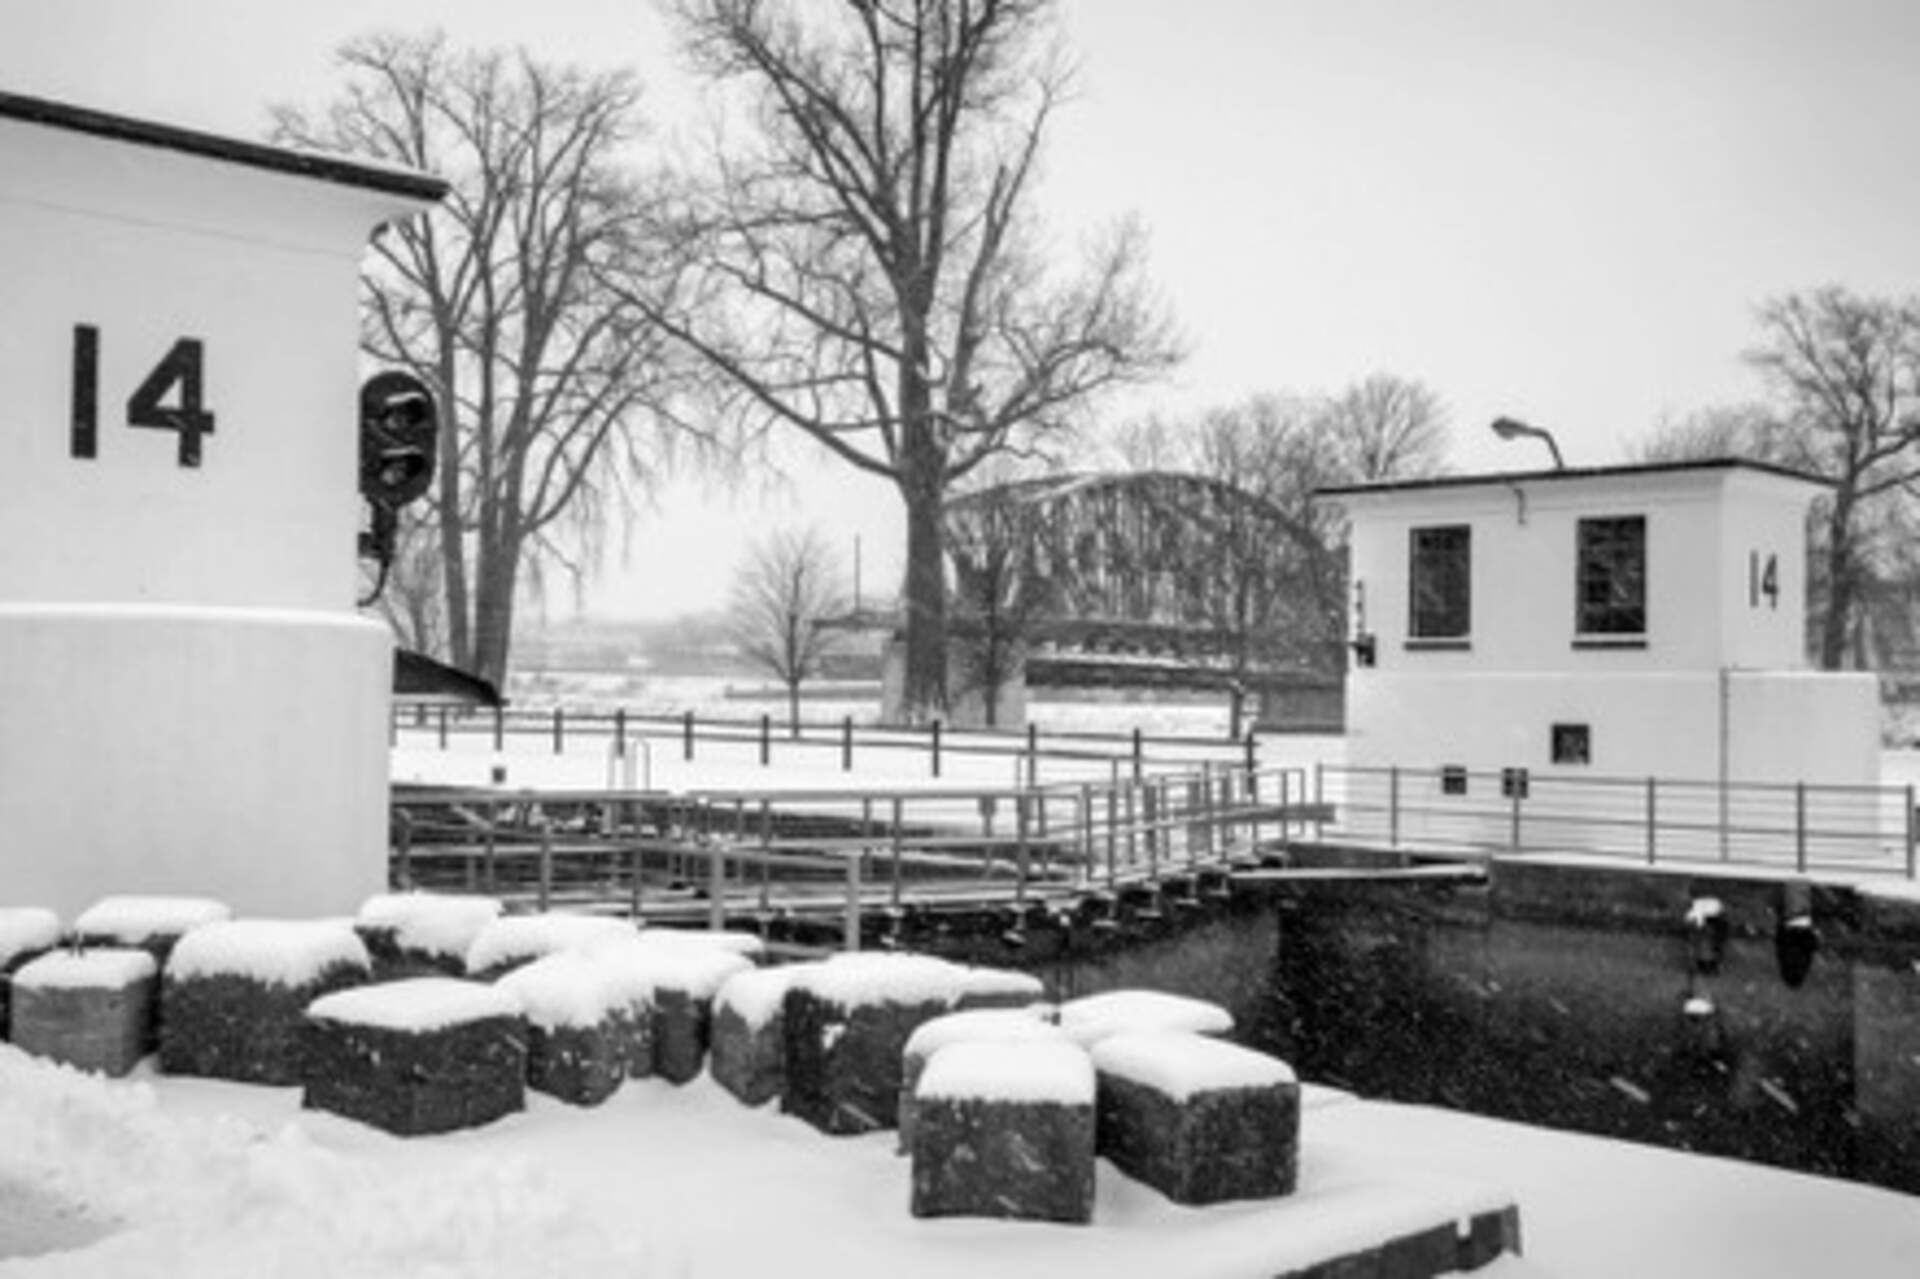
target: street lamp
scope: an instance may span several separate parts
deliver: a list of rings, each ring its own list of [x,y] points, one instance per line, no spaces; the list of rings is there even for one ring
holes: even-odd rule
[[[1553,435],[1547,430],[1502,415],[1491,423],[1491,430],[1502,439],[1510,441],[1521,436],[1529,436],[1538,438],[1545,442],[1551,453],[1556,469],[1565,469],[1565,463]]]

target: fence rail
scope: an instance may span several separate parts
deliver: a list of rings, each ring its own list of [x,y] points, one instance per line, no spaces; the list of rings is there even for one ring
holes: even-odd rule
[[[798,751],[815,759],[835,757],[842,773],[876,755],[924,755],[928,777],[940,778],[954,757],[985,756],[1010,760],[1024,770],[1023,785],[1039,785],[1044,764],[1073,764],[1083,773],[1093,766],[1110,771],[1117,761],[1137,782],[1156,769],[1189,768],[1205,762],[1257,767],[1257,739],[1251,731],[1240,737],[1067,730],[954,728],[936,721],[922,727],[891,727],[857,723],[850,715],[835,721],[803,721],[792,725],[768,712],[750,720],[697,714],[690,710],[674,715],[569,709],[562,707],[472,709],[419,706],[394,710],[389,737],[393,746],[429,744],[443,752],[462,740],[487,740],[495,752],[506,752],[510,742],[544,738],[557,756],[583,741],[603,744],[618,757],[637,741],[648,751],[672,751],[685,761],[697,761],[702,749],[750,747],[762,767]]]
[[[1182,773],[1028,788],[666,792],[622,789],[549,791],[430,787],[396,788],[392,824],[392,879],[396,886],[475,891],[522,899],[540,909],[585,904],[632,914],[705,918],[716,928],[731,914],[835,914],[844,917],[847,944],[857,946],[862,912],[914,903],[1006,903],[1016,907],[1068,895],[1115,894],[1125,885],[1227,865],[1287,839],[1326,812],[1308,806],[1306,771],[1206,767]]]
[[[1606,777],[1597,778],[1451,769],[1319,765],[1314,768],[1313,796],[1340,814],[1335,834],[1389,845],[1490,853],[1580,853],[1636,860],[1647,864],[1707,862],[1916,877],[1916,794],[1913,786],[1855,786]]]

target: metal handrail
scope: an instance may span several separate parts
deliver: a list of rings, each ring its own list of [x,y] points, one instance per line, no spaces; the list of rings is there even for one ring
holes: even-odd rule
[[[1649,864],[1714,862],[1891,874],[1920,879],[1920,834],[1914,786],[1743,781],[1528,773],[1524,787],[1511,783],[1502,771],[1323,764],[1315,767],[1316,796],[1337,791],[1340,837],[1378,838],[1389,847],[1457,848],[1495,856],[1569,852],[1631,858]],[[1478,794],[1445,794],[1440,787],[1445,780],[1463,783]],[[1494,782],[1506,793],[1488,793]]]
[[[875,900],[898,906],[917,897],[1003,901],[1016,906],[1105,885],[1188,873],[1283,844],[1314,814],[1290,810],[1287,797],[1307,795],[1303,770],[1205,770],[1137,781],[967,790],[961,801],[990,798],[1010,816],[999,832],[982,806],[978,833],[953,818],[955,791],[925,788],[783,791],[689,791],[448,787],[406,787],[394,794],[394,879],[398,887],[419,886],[427,869],[451,861],[465,868],[457,888],[492,892],[531,862],[533,905],[550,909],[565,878],[590,880],[595,901],[644,913],[648,861],[678,869],[677,882],[704,878],[712,926],[746,901],[760,910],[818,908],[818,885],[786,884],[775,894],[774,875],[844,871],[848,936],[858,940],[857,912]],[[849,830],[811,835],[781,831],[781,824],[824,817],[849,824]],[[601,828],[563,829],[555,814],[597,815]],[[907,869],[932,876],[908,890]]]
[[[455,737],[492,736],[496,749],[504,750],[508,738],[550,737],[556,754],[564,753],[569,735],[609,740],[617,754],[631,741],[678,740],[685,758],[694,759],[698,744],[757,745],[764,764],[777,746],[841,751],[843,770],[852,771],[854,753],[858,751],[909,751],[927,754],[933,775],[939,776],[943,754],[1089,763],[1115,761],[1140,773],[1151,766],[1192,763],[1192,752],[1208,752],[1249,766],[1254,763],[1256,735],[1251,731],[1239,737],[1074,730],[959,728],[940,722],[921,727],[856,724],[850,715],[835,722],[804,720],[794,732],[767,713],[748,721],[686,711],[673,715],[615,710],[569,710],[565,707],[481,710],[466,708],[395,707],[390,723],[390,741],[399,745],[403,734],[426,734],[445,751]],[[1122,745],[1124,754],[1077,744]]]

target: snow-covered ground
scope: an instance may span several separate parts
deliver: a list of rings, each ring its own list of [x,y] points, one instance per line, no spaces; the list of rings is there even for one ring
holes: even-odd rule
[[[912,1219],[908,1169],[890,1134],[829,1139],[772,1108],[748,1110],[704,1077],[680,1089],[659,1080],[631,1082],[601,1108],[578,1110],[534,1094],[525,1113],[459,1135],[403,1140],[299,1106],[299,1091],[160,1076],[144,1063],[130,1080],[108,1082],[36,1061],[0,1045],[0,1278],[70,1276],[368,1276],[524,1277],[585,1274],[700,1279],[769,1273],[849,1279],[914,1275],[1192,1276],[1264,1274],[1384,1213],[1465,1212],[1510,1198],[1520,1203],[1527,1255],[1480,1272],[1490,1279],[1654,1277],[1910,1279],[1920,1273],[1920,1198],[1854,1184],[1432,1109],[1367,1101],[1309,1085],[1300,1196],[1280,1204],[1181,1209],[1102,1162],[1093,1226]],[[511,756],[515,783],[605,785],[605,746],[558,759],[529,745]],[[478,742],[449,756],[418,746],[395,751],[396,776],[482,781],[492,754]],[[714,785],[713,759],[693,784]],[[887,784],[862,768],[859,784]],[[1290,751],[1318,743],[1281,738]]]
[[[1510,1192],[1521,1202],[1527,1255],[1480,1272],[1496,1279],[1666,1277],[1909,1279],[1920,1270],[1920,1200],[1862,1186],[1420,1108],[1368,1102],[1311,1089],[1303,1121],[1302,1191],[1290,1202],[1181,1209],[1102,1162],[1093,1226],[912,1219],[907,1210],[909,1167],[889,1134],[831,1139],[770,1107],[749,1111],[704,1077],[681,1089],[657,1080],[631,1082],[599,1109],[574,1109],[535,1094],[526,1112],[460,1135],[406,1140],[299,1107],[299,1091],[157,1076],[144,1065],[130,1081],[104,1082],[0,1048],[0,1258],[43,1229],[56,1206],[85,1210],[62,1224],[68,1245],[87,1238],[89,1219],[112,1232],[77,1249],[0,1261],[6,1277],[113,1276],[515,1279],[567,1275],[717,1279],[765,1274],[842,1279],[996,1275],[1163,1279],[1261,1275],[1369,1220],[1449,1205],[1466,1212]]]

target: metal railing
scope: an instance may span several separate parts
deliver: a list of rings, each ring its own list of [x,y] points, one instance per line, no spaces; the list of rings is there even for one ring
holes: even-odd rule
[[[1404,848],[1494,854],[1578,853],[1646,863],[1728,863],[1916,878],[1916,794],[1913,786],[1858,786],[1551,775],[1504,770],[1334,766],[1321,764],[1314,767],[1313,797],[1340,814],[1332,835]]]
[[[1071,764],[1073,772],[1125,770],[1137,781],[1156,769],[1193,767],[1205,763],[1257,766],[1257,740],[1252,732],[1236,737],[1069,730],[955,728],[937,721],[921,727],[888,727],[857,723],[850,715],[835,721],[803,721],[794,726],[768,712],[751,719],[735,719],[685,712],[671,715],[568,709],[564,707],[472,709],[420,706],[395,709],[390,725],[390,744],[451,749],[457,742],[480,740],[503,753],[511,742],[539,739],[549,742],[556,756],[584,741],[622,754],[632,742],[644,742],[657,757],[672,753],[689,762],[721,750],[766,766],[799,754],[815,760],[834,759],[843,773],[878,755],[918,754],[924,758],[927,777],[940,778],[955,756],[992,756],[1014,763],[1025,786],[1039,785],[1045,764]]]
[[[910,904],[1011,904],[1104,892],[1251,858],[1328,814],[1308,806],[1306,771],[1207,767],[1182,773],[1029,788],[766,791],[525,790],[423,787],[397,789],[393,802],[391,879],[396,887],[486,892],[542,910],[566,906],[708,922],[714,928],[730,917],[784,914],[839,915],[848,946],[857,946],[862,912]]]

